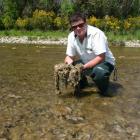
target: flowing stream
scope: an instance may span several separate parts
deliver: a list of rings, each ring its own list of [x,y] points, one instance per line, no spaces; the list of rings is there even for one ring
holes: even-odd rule
[[[62,62],[65,56],[65,46],[46,46],[12,45],[5,45],[1,44],[0,47],[0,140],[140,140],[140,48],[110,47],[116,57],[118,73],[118,81],[113,81],[113,74],[111,77],[111,82],[110,87],[115,95],[114,97],[105,97],[101,96],[91,88],[82,92],[80,96],[76,98],[72,94],[68,93],[61,95],[56,95],[54,91],[54,80],[53,76],[54,68],[53,70],[55,64]]]

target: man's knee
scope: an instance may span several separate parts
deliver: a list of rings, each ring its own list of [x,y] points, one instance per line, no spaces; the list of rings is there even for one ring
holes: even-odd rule
[[[99,66],[98,66],[94,68],[92,72],[92,76],[90,77],[92,77],[94,81],[101,81],[109,78],[109,72],[101,67]]]

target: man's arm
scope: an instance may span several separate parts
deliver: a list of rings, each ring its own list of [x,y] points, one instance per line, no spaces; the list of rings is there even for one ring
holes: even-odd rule
[[[83,65],[83,69],[86,69],[91,68],[100,63],[104,61],[105,59],[105,53],[103,53],[97,56],[95,57],[97,58],[95,58]]]

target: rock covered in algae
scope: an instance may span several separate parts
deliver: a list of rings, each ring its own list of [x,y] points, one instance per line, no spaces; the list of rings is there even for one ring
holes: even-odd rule
[[[58,94],[62,93],[64,88],[65,88],[66,90],[67,86],[71,86],[73,88],[74,92],[74,95],[77,91],[78,93],[80,89],[79,88],[79,81],[80,81],[82,76],[81,71],[82,66],[83,68],[83,64],[79,63],[81,64],[71,65],[73,64],[69,65],[64,63],[59,63],[61,64],[56,64],[54,67],[54,74],[55,86],[55,90],[57,94]]]

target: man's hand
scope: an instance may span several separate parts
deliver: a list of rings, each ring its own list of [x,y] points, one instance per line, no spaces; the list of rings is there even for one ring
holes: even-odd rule
[[[64,59],[64,63],[68,64],[72,64],[73,62],[73,58],[69,56],[66,56],[65,61]]]

